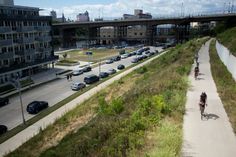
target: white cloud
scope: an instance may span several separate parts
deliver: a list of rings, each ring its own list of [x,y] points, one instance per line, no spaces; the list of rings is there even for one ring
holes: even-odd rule
[[[102,4],[89,5],[87,4],[75,6],[67,6],[59,8],[43,8],[46,9],[40,13],[44,15],[49,15],[51,10],[55,10],[59,18],[63,12],[66,18],[75,19],[77,14],[83,12],[88,11],[91,19],[98,18],[99,16],[104,18],[111,17],[116,17],[114,18],[122,17],[123,13],[133,14],[133,9],[142,9],[146,12],[150,13],[155,17],[167,15],[165,16],[177,16],[181,14],[182,9],[186,15],[193,14],[202,14],[206,12],[212,12],[219,11],[223,12],[224,7],[224,3],[228,3],[227,0],[168,0],[170,1],[164,0],[118,0],[117,2],[109,4],[102,5]],[[183,2],[183,8],[181,7]]]

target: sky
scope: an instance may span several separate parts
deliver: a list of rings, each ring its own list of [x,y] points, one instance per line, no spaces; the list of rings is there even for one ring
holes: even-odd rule
[[[123,14],[133,14],[134,9],[141,9],[145,12],[151,13],[155,17],[163,17],[185,15],[199,14],[219,12],[221,13],[225,12],[229,9],[229,5],[236,12],[236,0],[14,0],[15,5],[29,6],[34,7],[38,7],[45,10],[41,11],[41,15],[49,15],[51,10],[55,10],[57,12],[57,16],[60,17],[63,12],[66,18],[71,18],[69,19],[75,20],[77,14],[85,12],[87,10],[89,13],[91,19],[101,17],[105,19],[117,18],[121,18]]]

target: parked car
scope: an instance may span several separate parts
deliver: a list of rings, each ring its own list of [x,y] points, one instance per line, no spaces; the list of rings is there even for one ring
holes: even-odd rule
[[[87,84],[91,84],[95,82],[99,81],[99,77],[93,74],[88,76],[87,75],[84,79],[84,82]]]
[[[135,51],[134,51],[130,54],[135,55],[138,53]]]
[[[149,50],[144,52],[145,54],[149,54],[151,52]]]
[[[116,70],[114,69],[110,69],[106,72],[110,75],[116,73]]]
[[[99,75],[100,78],[105,78],[109,76],[109,73],[105,72],[101,72]]]
[[[82,69],[77,69],[79,70],[74,70],[72,73],[73,76],[75,76],[83,74],[84,70]]]
[[[126,67],[122,64],[121,64],[117,66],[117,69],[121,70],[125,68]]]
[[[117,61],[121,60],[121,56],[115,56],[114,58],[113,56],[113,61]]]
[[[150,48],[148,47],[144,47],[143,50],[146,51],[150,50]]]
[[[71,87],[72,90],[79,90],[86,87],[86,85],[84,83],[76,82],[72,84]]]
[[[0,97],[0,107],[5,105],[9,104],[9,99],[7,97],[3,98]]]
[[[131,53],[127,53],[127,56],[130,57],[134,54]]]
[[[88,72],[92,70],[93,69],[89,66],[87,66],[83,68],[83,72]]]
[[[154,52],[150,52],[150,55],[154,55],[155,53]]]
[[[34,101],[28,104],[26,109],[28,113],[32,114],[36,114],[42,110],[48,107],[48,102],[44,101]]]
[[[1,135],[7,132],[8,129],[7,126],[3,125],[0,125],[0,135]]]
[[[139,55],[142,55],[142,51],[139,51],[135,54]]]
[[[106,64],[110,64],[114,62],[113,59],[108,59],[107,61],[106,59]]]
[[[137,63],[139,60],[139,58],[134,58],[130,61],[133,63]]]
[[[128,58],[128,54],[123,54],[122,56],[121,54],[121,59],[123,59]]]

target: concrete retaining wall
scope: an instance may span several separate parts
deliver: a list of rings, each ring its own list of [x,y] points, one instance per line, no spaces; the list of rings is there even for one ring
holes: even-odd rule
[[[235,80],[236,80],[236,57],[232,55],[228,49],[217,41],[216,44],[216,46],[217,52],[221,60],[227,68],[228,70],[232,75]]]

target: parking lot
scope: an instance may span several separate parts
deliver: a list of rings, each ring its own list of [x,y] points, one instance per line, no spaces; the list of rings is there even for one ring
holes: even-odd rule
[[[123,64],[126,68],[133,64],[131,61],[138,56],[133,55],[135,56],[128,57],[112,63],[110,64],[105,64],[100,66],[102,67],[96,67],[91,70],[93,71],[87,72],[77,76],[73,76],[71,81],[66,79],[62,79],[43,85],[24,92],[22,94],[24,113],[26,120],[30,119],[31,118],[36,115],[28,114],[26,111],[26,106],[31,102],[36,100],[41,101],[47,101],[49,104],[49,106],[52,106],[69,96],[76,92],[70,89],[73,82],[82,82],[84,81],[84,77],[92,74],[99,75],[100,70],[102,72],[107,71],[112,68],[116,69],[118,72],[117,67],[118,65]],[[16,95],[9,98],[11,103],[3,107],[1,107],[0,114],[0,124],[4,124],[5,125],[10,129],[11,129],[22,123],[22,119],[20,107],[20,103],[18,95]],[[162,49],[158,47],[159,51]],[[152,48],[151,51],[153,51]]]

